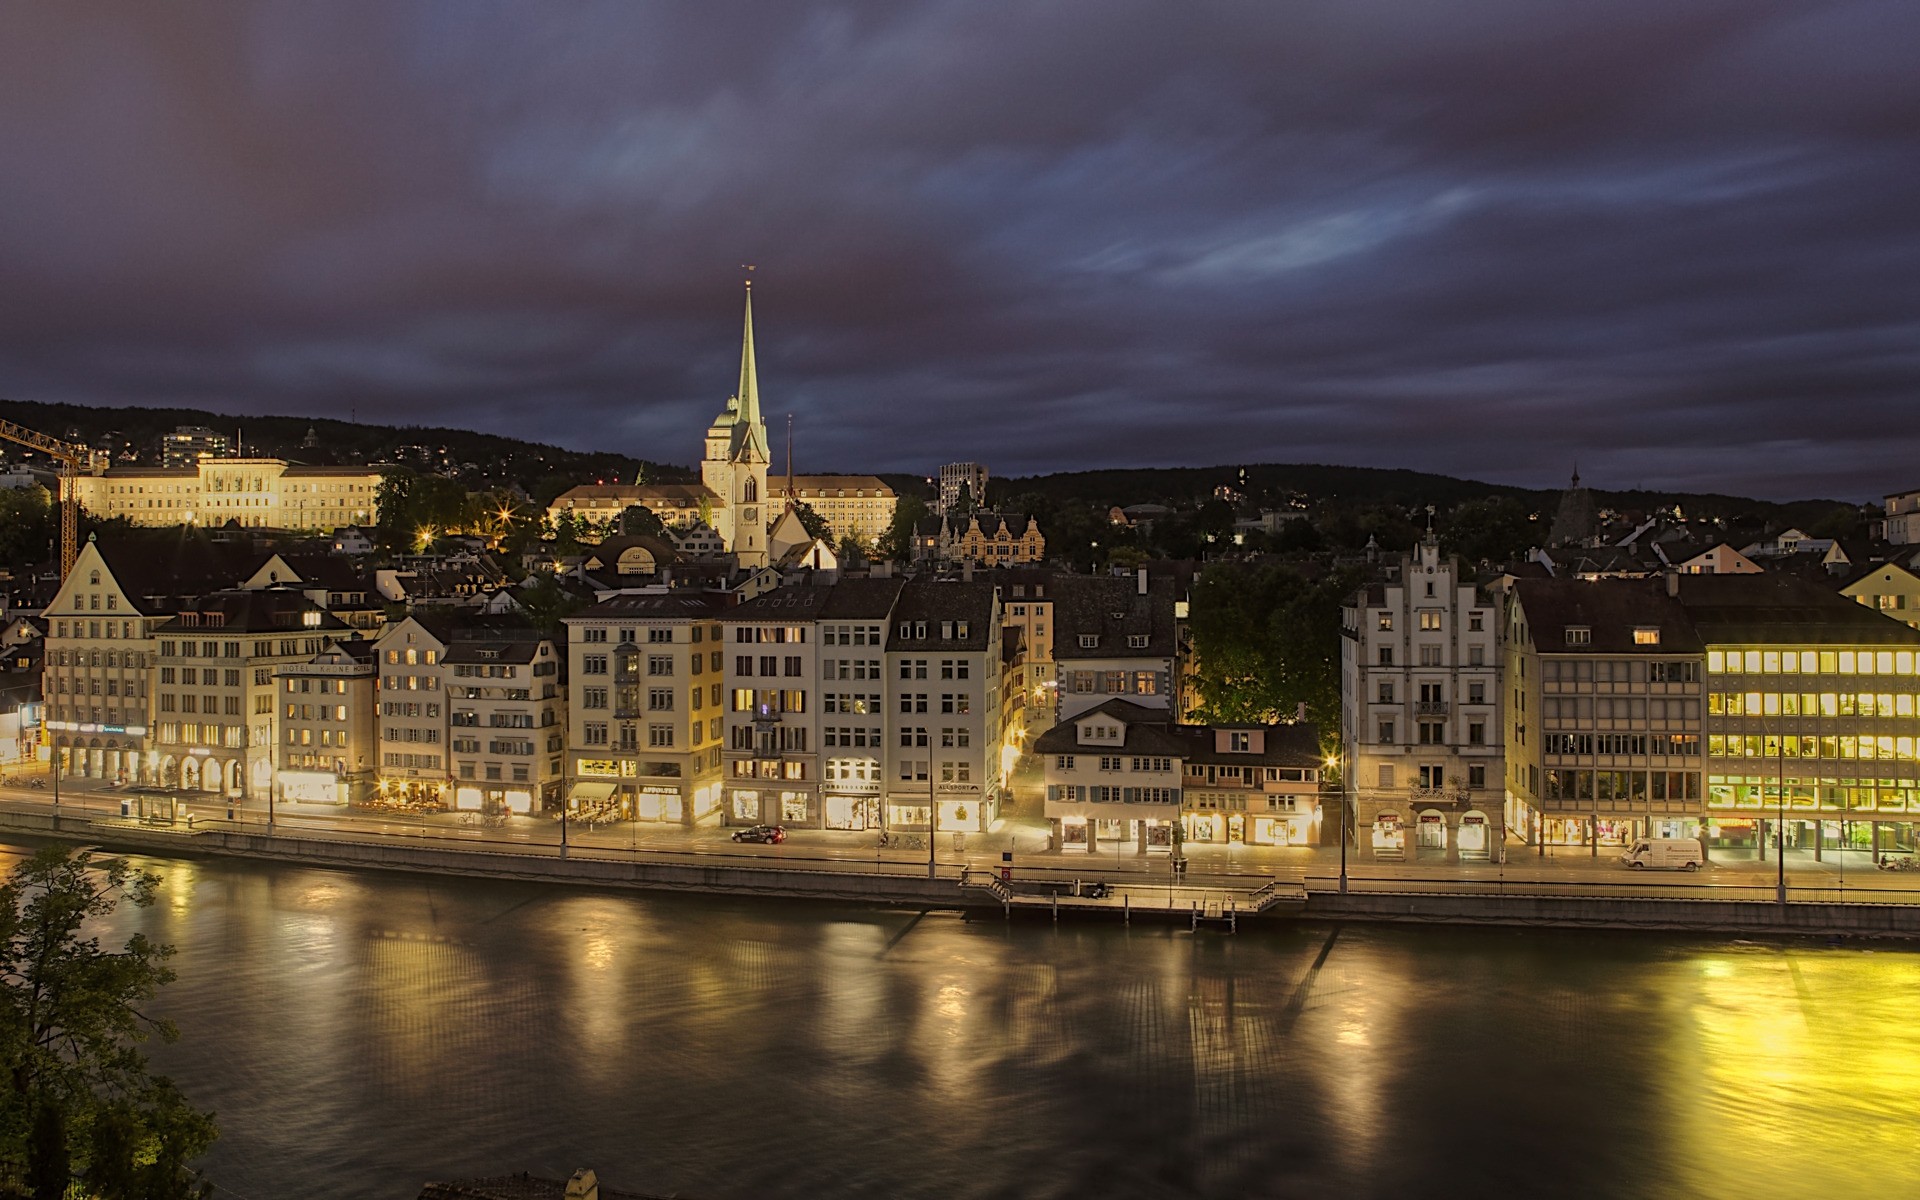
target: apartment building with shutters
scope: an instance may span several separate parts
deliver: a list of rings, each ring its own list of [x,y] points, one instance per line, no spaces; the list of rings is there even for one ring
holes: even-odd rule
[[[375,718],[378,677],[374,644],[358,637],[332,643],[309,660],[275,667],[273,677],[278,690],[275,777],[279,800],[297,803],[362,804],[370,797],[376,780],[380,752]]]
[[[1114,697],[1146,707],[1173,710],[1179,653],[1174,580],[1152,578],[1142,569],[1129,577],[1061,576],[1054,581],[1052,604],[1053,629],[1051,647],[1057,667],[1058,720],[1065,721]]]
[[[777,823],[793,827],[863,830],[881,827],[887,736],[886,644],[888,620],[907,581],[896,577],[783,587],[746,602],[727,613],[727,737],[726,752],[727,821],[733,824]]]
[[[553,642],[531,630],[468,629],[456,632],[444,657],[452,804],[455,810],[526,814],[559,808],[564,777],[566,700],[561,677],[562,655]]]
[[[268,589],[218,591],[186,604],[154,629],[153,736],[161,784],[237,797],[265,799],[274,783],[279,701],[276,669],[311,660],[331,642],[351,635],[349,627],[297,591]]]
[[[450,802],[445,673],[445,657],[451,637],[451,628],[437,621],[430,623],[417,616],[409,616],[390,626],[375,642],[378,679],[376,720],[380,750],[375,798],[379,803],[443,806]]]
[[[1001,737],[1003,613],[999,586],[988,581],[916,578],[904,585],[889,617],[884,672],[890,730],[884,766],[884,819],[889,829],[963,834],[984,832],[998,815],[1004,776],[1017,752]]]
[[[691,827],[717,820],[722,806],[721,761],[725,683],[720,617],[727,601],[717,593],[675,592],[616,595],[565,619],[567,667],[567,802],[570,811]]]

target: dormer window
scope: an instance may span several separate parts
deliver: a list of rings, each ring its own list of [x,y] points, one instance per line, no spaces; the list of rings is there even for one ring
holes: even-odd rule
[[[1092,634],[1080,634],[1078,637],[1078,644],[1081,649],[1092,649],[1098,647],[1098,635]]]
[[[1656,646],[1660,644],[1660,630],[1656,627],[1636,627],[1633,632],[1633,640],[1635,645]]]
[[[1244,731],[1231,731],[1228,736],[1229,743],[1228,748],[1230,752],[1251,752],[1251,734]]]
[[[1591,627],[1579,626],[1565,628],[1565,641],[1567,645],[1579,646],[1591,644]]]
[[[1148,636],[1144,634],[1130,634],[1128,637],[1128,648],[1143,649],[1148,646]]]

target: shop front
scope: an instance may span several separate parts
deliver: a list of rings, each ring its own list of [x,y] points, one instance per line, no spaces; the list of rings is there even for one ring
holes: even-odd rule
[[[1382,812],[1377,814],[1372,822],[1369,843],[1375,858],[1391,861],[1404,859],[1406,850],[1406,831],[1403,816],[1397,812]]]
[[[1318,842],[1317,830],[1319,814],[1316,806],[1315,810],[1283,814],[1250,816],[1246,822],[1248,844],[1279,847],[1312,845]]]
[[[824,827],[830,830],[861,831],[879,828],[879,800],[877,791],[864,793],[841,791],[828,791],[822,797]]]
[[[282,770],[278,775],[282,800],[289,803],[346,804],[346,789],[337,776],[330,772],[294,771]]]
[[[686,814],[684,797],[679,786],[664,784],[630,784],[623,787],[626,803],[633,820],[669,824],[684,824]]]

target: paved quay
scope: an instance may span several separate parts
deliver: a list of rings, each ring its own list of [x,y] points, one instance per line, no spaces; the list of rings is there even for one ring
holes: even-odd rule
[[[1187,847],[1185,870],[1176,876],[1166,856],[1051,851],[1043,831],[1011,820],[992,834],[881,848],[876,834],[800,830],[782,845],[735,844],[726,829],[651,829],[630,823],[586,827],[549,818],[517,817],[491,824],[449,813],[378,813],[298,805],[228,807],[213,796],[169,822],[142,821],[125,794],[110,788],[63,788],[57,810],[47,789],[0,789],[0,827],[18,834],[51,835],[125,849],[293,860],[348,868],[417,871],[724,893],[805,896],[939,907],[989,908],[1054,917],[1145,916],[1235,927],[1251,917],[1581,925],[1920,936],[1920,873],[1876,871],[1859,856],[1789,855],[1786,906],[1779,905],[1778,866],[1774,862],[1716,861],[1700,872],[1631,872],[1607,854],[1510,846],[1505,862],[1455,864],[1351,862],[1343,889],[1338,848]],[[1089,896],[1084,885],[1098,881],[1111,889],[1105,898]]]

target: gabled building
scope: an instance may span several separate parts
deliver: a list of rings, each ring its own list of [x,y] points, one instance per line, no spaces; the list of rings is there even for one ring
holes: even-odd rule
[[[295,590],[231,590],[215,592],[188,603],[154,629],[156,672],[153,680],[152,737],[160,784],[235,797],[266,798],[274,782],[279,695],[274,676],[278,668],[312,660],[332,641],[349,636],[349,627]]]
[[[358,637],[333,643],[309,660],[275,667],[273,675],[278,692],[275,779],[279,800],[298,803],[361,804],[369,798],[376,781],[379,749],[375,716],[378,678],[374,644]]]
[[[626,819],[691,827],[717,819],[722,804],[721,771],[725,677],[720,617],[728,602],[721,593],[677,591],[612,596],[567,617],[567,805],[573,813],[607,813]]]
[[[1504,842],[1500,705],[1502,679],[1498,640],[1499,612],[1495,599],[1462,575],[1458,561],[1444,555],[1430,532],[1384,581],[1370,585],[1348,600],[1342,609],[1342,761],[1347,801],[1353,805],[1355,849],[1363,858],[1485,861],[1497,854]]]
[[[1920,629],[1920,577],[1895,562],[1875,564],[1857,573],[1856,577],[1840,589],[1840,593],[1870,608]]]
[[[1057,713],[1062,721],[1115,696],[1144,706],[1172,711],[1179,656],[1174,580],[1154,579],[1143,569],[1128,577],[1060,575],[1053,580],[1051,652],[1057,668]]]
[[[1096,852],[1104,845],[1119,845],[1139,854],[1166,852],[1183,843],[1231,845],[1300,846],[1319,844],[1324,830],[1320,800],[1321,760],[1318,729],[1309,724],[1186,725],[1176,722],[1169,711],[1112,698],[1065,720],[1039,737],[1034,748],[1044,764],[1046,814],[1058,849]]]
[[[887,825],[894,830],[927,831],[933,815],[937,833],[983,833],[997,816],[1004,772],[1016,753],[1002,743],[1002,601],[997,585],[980,581],[914,579],[903,587],[890,615],[885,663],[887,707],[892,724],[885,784]]]
[[[200,537],[183,538],[162,553],[146,542],[103,544],[91,536],[43,615],[48,622],[43,685],[44,725],[62,774],[146,784],[160,783],[162,759],[153,742],[151,722],[157,627],[198,596],[235,585],[251,556],[249,551],[213,544]],[[177,748],[168,752],[177,765]]]
[[[444,653],[452,807],[464,811],[528,814],[560,807],[564,775],[566,703],[561,676],[563,656],[553,642],[532,629],[476,628],[458,630]]]
[[[378,678],[376,723],[381,747],[374,801],[385,804],[439,807],[449,802],[448,726],[445,660],[452,634],[446,623],[411,615],[389,626],[374,644]]]

